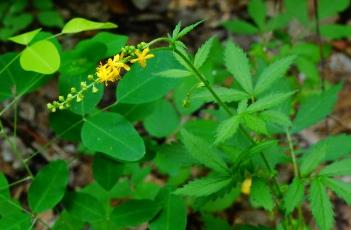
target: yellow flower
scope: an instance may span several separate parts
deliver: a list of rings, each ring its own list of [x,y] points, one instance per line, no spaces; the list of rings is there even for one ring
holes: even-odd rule
[[[148,59],[155,57],[155,55],[150,53],[149,54],[150,50],[149,48],[146,48],[141,52],[138,50],[135,51],[135,55],[137,55],[137,58],[131,60],[130,62],[133,63],[137,62],[143,67],[147,66],[146,65],[147,58]]]
[[[119,76],[123,68],[127,71],[131,70],[129,66],[123,62],[123,54],[119,55],[120,54],[116,54],[113,59],[109,58],[106,64],[102,65],[101,62],[99,67],[97,67],[97,76],[99,80],[99,82],[103,83],[106,85],[110,82],[114,82],[118,81],[121,77]]]
[[[244,194],[249,195],[251,191],[252,180],[250,176],[249,178],[246,178],[243,182],[241,186],[241,192]]]

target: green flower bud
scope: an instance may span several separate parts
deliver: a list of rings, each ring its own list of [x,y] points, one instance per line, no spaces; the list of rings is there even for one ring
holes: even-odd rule
[[[65,100],[66,99],[62,96],[59,96],[59,101],[61,101],[61,102]]]
[[[72,94],[73,93],[77,92],[76,88],[74,87],[73,86],[70,90]]]
[[[88,75],[88,80],[92,81],[93,79],[94,81],[94,76],[91,74]]]

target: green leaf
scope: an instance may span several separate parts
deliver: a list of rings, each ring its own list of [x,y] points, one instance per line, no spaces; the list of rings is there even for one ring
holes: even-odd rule
[[[136,161],[141,159],[145,154],[145,148],[143,140],[131,124],[123,117],[117,113],[105,112],[99,112],[99,113],[88,118],[84,122],[81,135],[83,144],[91,150],[104,153],[118,160],[127,161]]]
[[[237,115],[235,115],[230,118],[221,122],[218,127],[216,132],[216,136],[215,143],[216,144],[222,143],[232,137],[237,131],[239,127],[241,120],[241,116]]]
[[[311,185],[309,197],[311,210],[314,218],[320,230],[328,230],[332,229],[334,222],[334,215],[332,206],[325,188],[319,178],[317,178],[313,180]]]
[[[16,43],[24,45],[28,45],[32,40],[41,30],[41,28],[34,30],[18,35],[9,38],[9,40],[10,40]]]
[[[51,74],[55,72],[59,69],[60,65],[60,55],[55,45],[51,42],[47,40],[42,40],[31,45],[29,46],[21,53],[20,62],[23,69],[28,71],[32,71],[44,74]]]
[[[326,18],[327,17],[336,16],[337,14],[338,13],[344,10],[349,6],[350,2],[349,0],[338,0],[333,2],[331,5],[329,0],[319,0],[318,5],[318,10],[319,18],[322,19]]]
[[[289,117],[285,114],[279,111],[271,110],[265,110],[267,111],[263,111],[260,115],[265,121],[277,124],[283,127],[290,127],[292,124]]]
[[[172,52],[170,50],[160,49],[152,51],[155,56],[155,58],[150,59],[148,63],[146,68],[143,68],[138,65],[133,65],[132,69],[127,73],[124,76],[123,80],[120,81],[117,88],[117,98],[119,102],[133,104],[138,104],[151,102],[161,98],[169,92],[169,90],[173,88],[181,82],[181,79],[175,79],[165,78],[157,76],[157,73],[167,70],[176,68],[177,70],[180,66],[175,59]]]
[[[95,180],[106,190],[111,190],[117,182],[119,177],[122,175],[123,171],[123,165],[115,160],[105,155],[100,153],[96,153],[94,159],[92,169],[93,167],[93,175]]]
[[[121,48],[125,46],[128,40],[128,37],[123,35],[115,34],[108,32],[100,32],[95,36],[91,39],[91,40],[102,43],[103,44],[107,47],[107,50],[105,54],[105,57],[110,57],[121,51]]]
[[[240,48],[230,41],[229,40],[226,44],[225,53],[224,52],[225,60],[225,65],[228,71],[232,74],[234,78],[239,84],[247,93],[251,94],[253,90],[252,77],[250,72],[250,68],[249,61],[246,55],[241,48]]]
[[[223,102],[229,102],[240,101],[248,98],[249,97],[247,93],[234,89],[217,86],[213,87],[213,89]],[[213,96],[208,89],[201,89],[199,90],[194,92],[192,95],[191,99],[195,101],[211,102],[215,102],[216,100]]]
[[[226,173],[228,169],[228,168],[225,162],[219,155],[217,151],[211,147],[212,146],[200,138],[196,136],[195,136],[184,129],[181,131],[182,141],[186,148],[192,156],[195,159],[200,163],[207,167],[216,171]]]
[[[210,195],[217,192],[226,187],[232,183],[232,178],[227,175],[215,174],[211,174],[211,175],[198,179],[191,181],[187,184],[182,187],[175,190],[174,194],[187,196],[198,197],[202,197]]]
[[[94,30],[103,29],[108,29],[117,28],[117,25],[113,23],[109,22],[96,22],[92,21],[82,18],[73,18],[65,24],[61,32],[62,33],[64,34],[77,33],[84,31]]]
[[[194,66],[197,68],[199,68],[204,64],[208,57],[214,41],[215,37],[214,36],[209,39],[200,47],[195,55],[194,62]]]
[[[61,28],[64,24],[63,18],[62,17],[59,13],[58,11],[52,10],[46,10],[38,13],[37,17],[41,24],[47,27],[57,27]]]
[[[268,211],[272,211],[274,206],[273,197],[271,192],[270,187],[267,182],[259,178],[253,178],[251,190],[250,195],[250,201],[253,205],[255,207],[262,207]]]
[[[303,201],[304,197],[304,184],[302,180],[298,178],[295,178],[291,184],[290,184],[288,189],[285,195],[284,196],[284,201],[283,206],[286,211],[286,214],[288,214],[292,213],[295,208]]]
[[[198,22],[190,25],[184,28],[178,33],[176,38],[179,39],[184,36],[188,33],[190,32],[196,27],[200,24],[204,22],[204,20],[202,20]]]
[[[66,162],[62,160],[57,160],[51,162],[39,171],[39,172],[35,177],[29,189],[28,194],[28,200],[30,208],[36,213],[44,211],[52,208],[61,201],[65,193],[68,182],[68,168]]]
[[[58,136],[62,139],[72,141],[79,141],[81,140],[80,135],[83,121],[81,116],[78,115],[66,110],[62,110],[54,113],[50,113],[49,116],[49,120],[50,126],[57,136]]]
[[[259,99],[254,103],[249,106],[246,111],[247,112],[251,113],[273,108],[278,105],[284,102],[296,92],[290,92],[288,93],[280,93],[270,94],[260,99]]]
[[[299,110],[293,122],[293,132],[295,133],[300,131],[303,129],[308,127],[321,121],[328,115],[333,111],[334,106],[336,103],[338,94],[342,87],[342,84],[338,84],[326,90],[320,94],[311,96],[301,103]]]
[[[243,113],[241,116],[241,120],[244,125],[248,128],[260,134],[262,134],[269,135],[267,130],[266,123],[263,119],[256,115],[251,114],[247,113]]]
[[[8,182],[3,172],[0,171],[0,196],[5,199],[10,199],[10,194]]]
[[[263,70],[263,71],[260,75],[254,89],[255,93],[255,95],[259,95],[260,94],[271,87],[278,79],[282,78],[290,67],[294,60],[295,60],[296,56],[290,56],[285,58],[284,58],[277,61],[273,63]]]
[[[84,229],[84,223],[68,213],[67,211],[62,211],[64,212],[61,212],[52,229],[53,230],[79,230]]]
[[[188,77],[194,74],[187,70],[177,69],[170,69],[157,73],[156,75],[161,77],[170,78],[181,78]]]
[[[334,162],[331,164],[322,169],[319,174],[325,176],[330,176],[328,177],[335,176],[342,176],[351,175],[351,159],[345,159],[338,161]]]
[[[258,33],[258,29],[253,25],[245,21],[236,19],[237,20],[229,20],[224,22],[223,25],[225,28],[231,32],[235,33],[242,34],[252,35]]]
[[[152,135],[156,137],[164,137],[169,135],[175,131],[179,125],[180,121],[178,114],[173,105],[169,102],[165,100],[160,100],[155,106],[154,110],[149,116],[145,118],[144,123],[145,129]]]
[[[250,16],[255,22],[258,26],[258,27],[262,29],[264,26],[265,22],[265,18],[267,13],[266,11],[267,11],[265,3],[263,0],[250,0],[248,4],[248,12]]]
[[[222,230],[233,230],[231,226],[229,225],[228,221],[225,220],[219,217],[215,217],[210,214],[206,213],[204,213],[202,214],[202,218],[204,225],[204,226],[203,230],[211,230],[218,229],[220,225],[220,229]],[[242,230],[241,228],[240,230]]]
[[[303,156],[301,160],[300,169],[301,175],[303,176],[307,175],[319,166],[319,165],[325,158],[326,151],[326,147],[325,145],[321,145],[315,148],[314,148]]]
[[[18,203],[16,200],[11,200],[3,197],[1,193],[0,194],[0,229],[13,230],[31,229],[33,227],[32,222],[32,217],[28,214],[22,211],[23,209]]]
[[[329,24],[325,25],[321,25],[320,30],[321,35],[324,37],[331,39],[340,39],[349,37],[351,34],[351,26],[347,25],[335,24]]]
[[[64,200],[64,205],[67,211],[73,216],[83,221],[92,222],[101,220],[105,219],[106,215],[106,213],[103,204],[98,199],[91,195],[86,193],[80,192],[76,192],[74,193],[70,193]]]
[[[161,208],[160,203],[150,200],[131,200],[119,205],[113,209],[110,217],[113,222],[117,225],[121,227],[134,226],[141,224],[150,220],[158,213]]]
[[[343,181],[338,180],[331,178],[323,178],[323,183],[327,186],[332,190],[349,205],[351,205],[351,184]]]
[[[175,41],[176,40],[181,28],[181,22],[178,22],[173,31],[172,32],[172,37]]]
[[[169,192],[166,196],[161,213],[156,217],[156,219],[151,222],[150,226],[150,230],[184,230],[186,229],[187,215],[187,210],[186,205],[184,199],[180,197],[170,193]]]

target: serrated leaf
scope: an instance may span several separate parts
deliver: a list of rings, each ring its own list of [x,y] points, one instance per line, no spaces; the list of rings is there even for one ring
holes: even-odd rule
[[[302,157],[300,167],[300,171],[302,176],[305,176],[312,172],[313,170],[317,168],[317,167],[325,158],[326,151],[326,147],[325,145],[321,145],[313,149],[307,153]]]
[[[266,110],[268,111],[263,111],[260,115],[265,121],[277,124],[283,127],[289,127],[293,124],[292,123],[287,115],[279,111],[271,110]]]
[[[232,179],[229,176],[225,175],[215,174],[211,174],[211,175],[198,179],[192,181],[182,187],[175,190],[174,194],[181,195],[197,197],[201,197],[210,195],[219,191],[227,186],[231,183],[232,183]]]
[[[188,77],[192,75],[193,75],[193,73],[187,70],[177,69],[170,69],[157,73],[156,75],[161,77],[168,78],[181,78]]]
[[[284,201],[283,206],[286,211],[286,214],[290,214],[303,200],[304,196],[304,184],[302,180],[298,178],[295,178],[291,184],[290,184],[288,189],[285,195],[284,196]]]
[[[315,178],[312,182],[309,195],[310,204],[312,213],[315,220],[320,230],[331,230],[334,223],[334,215],[332,206],[325,188],[319,178]]]
[[[104,29],[108,29],[117,28],[117,25],[113,23],[109,22],[96,22],[82,18],[73,18],[65,24],[61,32],[62,33],[64,34],[77,33],[84,31],[93,30]]]
[[[174,29],[172,33],[172,38],[175,39],[176,39],[178,35],[181,28],[181,22],[177,23],[177,24]]]
[[[351,159],[343,159],[345,160],[336,161],[322,169],[319,174],[325,176],[330,176],[328,177],[335,176],[342,176],[351,175]]]
[[[228,71],[232,74],[234,78],[239,84],[247,93],[251,94],[253,90],[252,77],[250,72],[250,68],[249,61],[246,55],[241,48],[240,48],[230,41],[229,40],[226,44],[225,53],[224,52],[225,60],[225,65]]]
[[[223,142],[227,140],[233,136],[235,134],[239,127],[241,121],[241,117],[238,115],[236,115],[226,120],[222,121],[219,125],[217,129],[216,134],[215,144],[218,144]]]
[[[196,27],[203,22],[205,21],[203,20],[202,20],[198,22],[190,25],[182,29],[178,34],[176,38],[179,39],[184,36],[191,31]]]
[[[273,197],[271,192],[270,187],[267,182],[259,178],[253,178],[251,190],[250,195],[250,202],[256,207],[262,207],[271,212],[274,206]]]
[[[338,84],[326,90],[322,93],[318,95],[311,96],[306,100],[301,103],[299,110],[293,122],[293,132],[295,133],[301,131],[301,130],[319,122],[325,118],[325,117],[331,113],[337,100],[337,96],[342,87],[342,84]]]
[[[260,99],[259,99],[254,103],[249,106],[246,111],[251,113],[273,108],[278,105],[284,102],[285,101],[295,93],[296,92],[290,92],[288,93],[279,93],[271,94]]]
[[[240,101],[245,99],[249,97],[247,93],[234,89],[217,86],[212,88],[223,102],[227,102]],[[192,94],[192,100],[197,100],[205,102],[215,102],[216,100],[213,96],[209,91],[208,89],[200,89],[202,90],[197,91]]]
[[[131,226],[135,226],[148,221],[152,219],[158,212],[161,208],[161,205],[157,202],[150,200],[131,200],[119,205],[113,209],[110,217],[113,222],[118,226],[123,227]]]
[[[265,19],[267,12],[265,11],[267,11],[265,3],[263,0],[250,0],[248,4],[248,12],[250,16],[255,22],[258,26],[259,28],[263,29],[265,23]]]
[[[184,129],[181,131],[182,141],[186,148],[193,158],[197,160],[197,161],[205,166],[214,170],[218,172],[227,172],[228,168],[224,160],[220,157],[218,153],[211,145],[207,143],[199,137],[195,136]]]
[[[248,128],[258,133],[268,135],[267,126],[266,128],[266,123],[263,119],[258,116],[251,114],[247,113],[243,113],[241,116],[241,118],[242,124],[243,124]]]
[[[18,35],[14,36],[9,38],[10,41],[20,44],[24,45],[28,45],[32,40],[41,30],[41,28],[34,30]]]
[[[323,183],[325,184],[332,190],[341,198],[348,204],[351,205],[351,184],[343,181],[338,180],[331,178],[323,178]]]
[[[277,80],[283,77],[292,64],[296,57],[294,56],[290,56],[285,58],[284,58],[277,61],[273,63],[263,70],[263,71],[260,75],[254,89],[255,95],[259,95],[260,94],[271,87]]]
[[[200,47],[195,55],[194,62],[194,66],[197,68],[199,68],[204,64],[208,57],[214,41],[215,37],[212,37],[209,39]]]
[[[61,201],[65,193],[68,180],[68,168],[66,162],[62,160],[56,160],[58,161],[53,161],[39,171],[39,172],[35,177],[29,189],[28,194],[28,203],[32,210],[36,213],[44,211],[52,208]]]

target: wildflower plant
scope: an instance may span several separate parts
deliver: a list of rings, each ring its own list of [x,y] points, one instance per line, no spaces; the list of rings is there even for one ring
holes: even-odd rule
[[[299,148],[293,135],[326,119],[332,111],[343,84],[326,83],[323,89],[302,100],[304,86],[297,81],[299,54],[287,52],[278,56],[270,56],[253,46],[246,54],[231,38],[222,43],[216,36],[211,37],[193,54],[181,39],[203,22],[199,22],[183,28],[180,22],[168,36],[127,46],[127,37],[106,32],[99,33],[92,38],[81,41],[71,50],[63,50],[57,40],[57,36],[91,30],[116,28],[114,23],[99,23],[76,17],[65,24],[60,34],[53,35],[37,30],[10,38],[15,42],[26,46],[21,53],[2,55],[0,60],[7,63],[0,71],[0,81],[10,79],[12,71],[30,75],[23,86],[17,75],[3,89],[0,85],[0,100],[11,99],[0,115],[15,107],[20,97],[44,84],[46,79],[56,73],[58,77],[60,95],[57,100],[48,103],[47,108],[50,113],[50,126],[56,137],[42,148],[49,150],[57,138],[73,142],[80,146],[74,153],[56,160],[51,159],[36,172],[27,165],[43,152],[38,151],[26,159],[17,154],[27,176],[15,182],[9,182],[8,177],[0,172],[0,229],[6,229],[10,226],[19,229],[29,229],[37,225],[47,229],[83,229],[87,225],[93,229],[124,229],[147,223],[149,229],[187,229],[187,218],[191,212],[200,217],[205,229],[217,229],[219,225],[226,229],[310,229],[304,213],[311,212],[317,226],[322,230],[332,229],[334,221],[330,190],[350,205],[351,185],[339,178],[351,174],[351,163],[349,158],[351,137],[345,134],[330,136],[306,148]],[[216,217],[216,213],[234,207],[235,202],[243,202],[253,208],[265,210],[270,218],[267,226],[250,226],[245,223],[235,223]],[[73,185],[69,177],[74,170],[73,162],[84,155],[93,160],[91,165],[93,181],[80,187]],[[20,183],[30,183],[25,205],[10,195],[10,189]],[[116,100],[103,107],[99,105],[105,86],[117,84]],[[54,209],[58,217],[51,223],[46,223],[41,214]],[[279,168],[288,168],[294,173],[288,178],[282,178]],[[0,133],[5,140],[12,142],[1,121]],[[265,26],[256,19],[257,26]],[[254,1],[257,7],[261,1]],[[8,90],[14,85],[15,91]],[[154,177],[166,178],[161,181]]]

